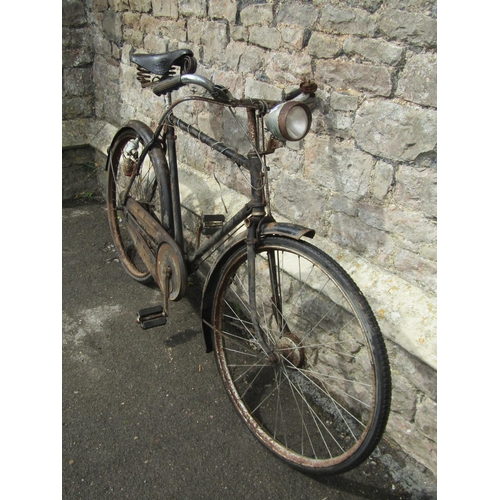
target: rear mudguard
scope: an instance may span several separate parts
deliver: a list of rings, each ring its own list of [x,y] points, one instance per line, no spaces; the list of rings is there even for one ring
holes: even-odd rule
[[[206,353],[213,352],[212,333],[211,325],[212,321],[212,315],[215,287],[221,271],[224,266],[234,252],[238,251],[241,247],[246,245],[246,234],[241,234],[232,241],[219,255],[208,274],[205,283],[203,291],[201,312],[203,332],[206,346]],[[263,238],[270,235],[277,235],[297,240],[306,237],[313,238],[315,234],[314,230],[306,227],[294,224],[278,222],[270,222],[262,225],[260,229],[260,237]]]
[[[160,143],[157,139],[152,145],[149,152],[149,156],[154,166],[157,180],[160,185],[160,192],[162,195],[162,205],[163,209],[162,218],[162,224],[170,235],[174,237],[173,230],[173,224],[172,199],[169,167]],[[108,155],[105,167],[106,172],[109,168],[110,162],[116,139],[124,129],[132,129],[140,136],[144,144],[150,144],[154,139],[154,133],[146,124],[138,120],[132,120],[117,131],[108,150]]]

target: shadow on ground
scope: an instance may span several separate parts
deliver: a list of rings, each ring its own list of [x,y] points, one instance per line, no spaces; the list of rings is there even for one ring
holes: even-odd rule
[[[144,331],[134,322],[138,309],[161,303],[161,294],[156,288],[139,285],[125,274],[112,247],[104,204],[93,202],[66,203],[62,209],[63,223],[63,499],[101,500],[106,498],[135,499],[271,499],[282,498],[305,499],[436,499],[436,488],[431,475],[384,443],[364,465],[341,476],[324,478],[305,475],[290,468],[270,454],[253,438],[237,415],[225,393],[212,354],[206,354],[199,315],[201,291],[199,284],[190,285],[186,299],[172,304],[168,326]]]

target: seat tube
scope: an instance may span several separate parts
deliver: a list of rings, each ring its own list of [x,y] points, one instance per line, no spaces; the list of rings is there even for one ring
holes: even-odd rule
[[[170,125],[166,125],[166,140],[168,155],[168,159],[170,175],[170,181],[172,193],[173,222],[174,230],[174,238],[176,242],[184,252],[184,245],[182,223],[180,198],[178,172],[178,167],[176,153],[176,138],[174,128]]]

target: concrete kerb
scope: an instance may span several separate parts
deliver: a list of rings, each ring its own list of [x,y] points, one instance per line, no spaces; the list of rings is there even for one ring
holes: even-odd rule
[[[66,120],[62,122],[62,145],[63,149],[75,148],[89,146],[105,155],[113,137],[118,129],[110,123],[92,119],[78,119],[74,120]]]

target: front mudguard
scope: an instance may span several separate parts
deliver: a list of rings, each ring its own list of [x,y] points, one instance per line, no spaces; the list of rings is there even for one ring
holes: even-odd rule
[[[213,341],[212,343],[213,332],[211,327],[215,288],[223,267],[234,253],[238,251],[241,247],[246,245],[246,234],[243,233],[237,237],[219,253],[218,257],[212,266],[206,278],[203,292],[201,310],[202,325],[207,354],[213,351]],[[297,240],[303,237],[313,238],[315,234],[315,230],[300,225],[273,221],[274,222],[264,223],[260,228],[260,234],[259,241],[268,236],[273,235],[277,235]]]

